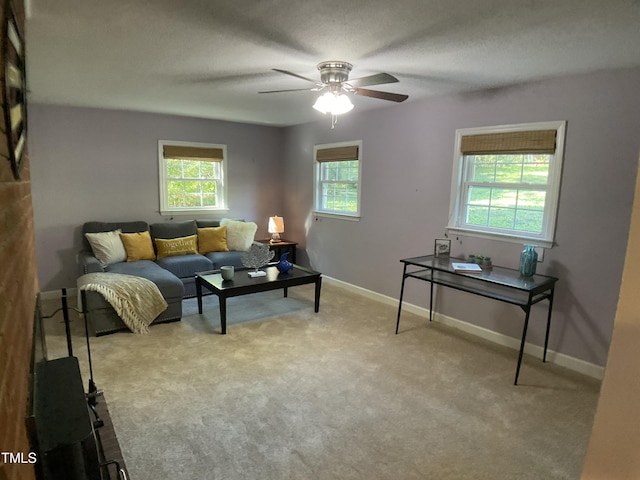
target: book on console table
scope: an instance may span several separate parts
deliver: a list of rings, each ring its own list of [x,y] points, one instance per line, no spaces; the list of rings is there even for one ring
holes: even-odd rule
[[[478,264],[472,263],[455,263],[455,262],[451,264],[455,272],[476,273],[482,273],[482,268]]]

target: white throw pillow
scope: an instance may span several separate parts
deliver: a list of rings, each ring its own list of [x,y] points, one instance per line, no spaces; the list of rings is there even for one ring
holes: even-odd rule
[[[120,236],[121,230],[119,229],[114,231],[94,233],[84,233],[87,239],[95,256],[100,262],[103,268],[114,263],[123,262],[127,260],[127,254]]]
[[[257,230],[257,224],[253,222],[248,222],[226,219],[222,219],[219,225],[227,227],[227,246],[230,251],[248,251],[252,244]]]

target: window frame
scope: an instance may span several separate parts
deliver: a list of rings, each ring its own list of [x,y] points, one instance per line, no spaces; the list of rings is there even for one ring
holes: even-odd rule
[[[566,127],[566,121],[550,121],[545,122],[469,128],[460,129],[456,130],[453,168],[450,198],[449,218],[446,230],[455,234],[465,235],[489,239],[497,239],[514,243],[530,243],[547,248],[552,247],[554,243],[557,214],[560,191]],[[466,211],[465,206],[466,193],[470,183],[470,163],[461,151],[461,144],[463,136],[546,130],[556,130],[556,145],[555,150],[550,161],[547,185],[545,189],[545,204],[543,216],[543,228],[540,234],[516,231],[511,232],[493,227],[468,225],[464,221]],[[531,184],[532,189],[540,189],[540,184]]]
[[[224,144],[219,144],[179,141],[158,140],[159,190],[160,212],[163,215],[183,215],[204,214],[216,212],[225,212],[229,210],[227,195],[228,188],[227,165],[227,146]],[[218,200],[221,205],[213,207],[173,207],[169,206],[168,181],[169,180],[166,160],[164,156],[164,146],[172,146],[221,149],[223,153],[223,158],[220,164],[220,174],[221,178],[215,179],[217,183],[217,188],[220,188],[221,192],[216,194]]]
[[[313,152],[314,174],[314,215],[355,221],[359,221],[361,214],[362,173],[362,140],[350,141],[314,145]],[[318,150],[345,147],[353,147],[357,147],[358,152],[358,156],[357,160],[351,159],[343,161],[358,161],[358,178],[356,182],[357,188],[357,208],[355,212],[350,212],[342,210],[331,210],[322,208],[322,171],[323,163],[336,163],[334,162],[321,162],[317,161],[317,154]],[[341,184],[346,182],[337,182]]]

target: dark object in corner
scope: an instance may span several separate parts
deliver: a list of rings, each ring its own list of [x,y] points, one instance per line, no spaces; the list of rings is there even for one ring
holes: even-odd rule
[[[37,435],[39,453],[38,457],[44,479],[57,479],[74,480],[101,479],[100,466],[97,444],[92,422],[83,388],[77,357],[64,357],[37,364],[35,372],[35,424]]]

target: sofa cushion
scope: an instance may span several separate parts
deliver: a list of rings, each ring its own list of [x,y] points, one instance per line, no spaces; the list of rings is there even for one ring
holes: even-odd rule
[[[226,226],[217,227],[199,228],[197,237],[198,241],[198,250],[200,254],[205,254],[211,252],[227,252],[229,251],[227,243]]]
[[[157,238],[155,240],[157,254],[157,258],[162,258],[172,256],[184,255],[197,253],[198,247],[198,239],[197,235],[191,235],[191,236],[167,239]]]
[[[179,278],[194,277],[196,272],[208,271],[213,269],[212,261],[204,256],[197,254],[191,254],[189,255],[173,256],[161,258],[156,261],[157,265],[167,270]]]
[[[248,222],[226,219],[221,219],[221,226],[227,226],[227,243],[229,250],[244,251],[248,251],[254,240],[255,234],[257,230],[257,224],[253,222]]]
[[[220,220],[196,220],[197,229],[198,228],[220,227]]]
[[[107,232],[85,233],[84,235],[89,242],[94,255],[100,262],[103,267],[114,263],[126,261],[127,254],[120,236],[121,229]]]
[[[219,269],[221,266],[226,265],[234,266],[239,268],[243,266],[241,259],[245,252],[239,251],[231,251],[227,252],[210,252],[205,255],[213,264],[212,269]]]
[[[108,266],[105,270],[109,272],[133,275],[142,277],[152,281],[157,285],[165,300],[169,301],[170,299],[181,298],[184,296],[184,286],[181,280],[168,271],[162,268],[154,262],[147,260],[132,262],[122,262]]]
[[[198,234],[195,220],[187,220],[189,221],[173,222],[167,222],[155,223],[150,225],[150,231],[152,239],[170,239],[189,236]]]
[[[112,222],[90,221],[84,223],[82,229],[84,250],[90,250],[91,247],[87,239],[83,234],[88,233],[107,232],[120,229],[124,233],[129,233],[140,232],[149,230],[149,225],[143,221],[119,222]]]
[[[124,245],[124,247],[127,253],[127,262],[132,262],[142,260],[155,260],[156,256],[151,240],[149,232],[145,231],[146,232],[126,233],[121,233],[120,236]]]

